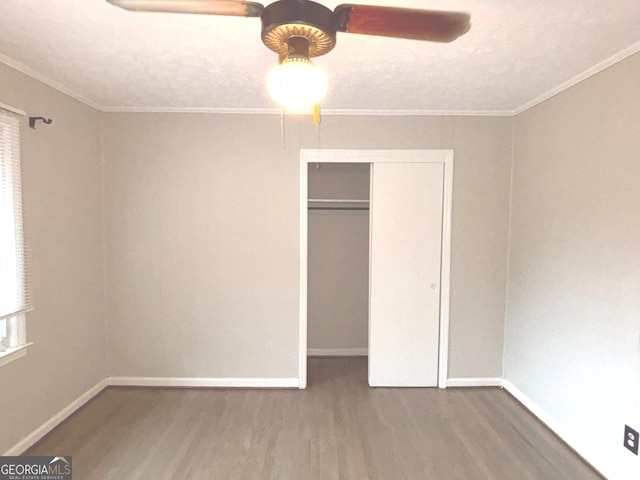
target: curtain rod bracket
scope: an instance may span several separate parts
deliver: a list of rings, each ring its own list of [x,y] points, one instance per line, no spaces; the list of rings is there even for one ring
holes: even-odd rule
[[[44,117],[40,117],[30,116],[29,119],[29,126],[32,130],[36,128],[36,123],[37,121],[41,121],[45,124],[47,125],[51,124],[53,120],[52,119],[48,119]]]

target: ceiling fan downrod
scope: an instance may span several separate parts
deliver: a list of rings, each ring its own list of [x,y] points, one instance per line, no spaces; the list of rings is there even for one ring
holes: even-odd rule
[[[309,0],[279,0],[266,7],[261,16],[262,26],[261,38],[264,44],[282,58],[293,54],[290,50],[299,51],[305,49],[302,39],[306,39],[306,57],[310,58],[320,56],[330,52],[336,45],[337,22],[332,11],[322,5]]]

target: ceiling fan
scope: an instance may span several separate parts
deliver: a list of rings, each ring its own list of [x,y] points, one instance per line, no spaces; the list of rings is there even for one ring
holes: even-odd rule
[[[112,4],[127,10],[153,12],[202,14],[223,16],[260,17],[262,24],[261,37],[264,45],[279,55],[280,65],[270,73],[268,78],[269,92],[276,101],[292,109],[304,109],[320,103],[326,94],[328,85],[326,75],[311,64],[310,58],[327,54],[335,47],[337,32],[439,42],[450,42],[469,31],[471,18],[466,13],[351,4],[341,4],[333,10],[311,0],[278,0],[266,6],[255,2],[235,0],[106,0]]]

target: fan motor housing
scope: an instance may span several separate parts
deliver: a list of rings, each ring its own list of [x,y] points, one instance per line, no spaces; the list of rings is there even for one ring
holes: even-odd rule
[[[266,7],[261,16],[262,26],[262,32],[261,37],[264,44],[279,55],[282,60],[290,53],[289,39],[293,37],[302,37],[308,40],[309,49],[308,56],[313,57],[324,55],[333,49],[336,43],[337,24],[333,12],[326,7],[310,0],[279,0]]]

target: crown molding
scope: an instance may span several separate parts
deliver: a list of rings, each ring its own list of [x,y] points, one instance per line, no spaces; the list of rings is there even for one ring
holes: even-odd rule
[[[513,116],[515,111],[509,110],[424,110],[362,109],[322,109],[321,113],[325,116]],[[108,113],[193,113],[226,114],[282,115],[281,109],[275,108],[239,108],[197,107],[138,107],[125,106],[121,107],[103,107],[102,111]],[[300,112],[283,111],[287,115],[305,115],[312,114],[312,109]]]
[[[321,114],[326,115],[359,116],[513,116],[513,111],[507,110],[403,110],[381,109],[323,109]]]
[[[66,95],[99,111],[103,111],[103,107],[81,94],[73,90],[26,65],[4,54],[0,53],[0,62],[27,76],[32,78]]]
[[[275,108],[234,108],[212,107],[155,107],[133,106],[116,106],[114,107],[104,107],[100,110],[106,113],[196,113],[200,114],[204,113],[213,114],[242,114],[265,115],[280,115],[282,110]],[[303,114],[308,112],[300,112]]]
[[[513,115],[518,115],[558,94],[587,79],[640,51],[640,42],[637,42],[588,69],[581,73],[553,88],[539,96],[515,109]]]
[[[322,114],[326,116],[455,116],[514,117],[606,69],[640,51],[640,42],[636,42],[599,63],[533,99],[512,110],[460,110],[384,109],[323,109]],[[0,62],[30,77],[99,111],[107,113],[192,113],[254,115],[282,115],[282,110],[278,108],[233,108],[211,107],[155,107],[133,106],[103,106],[74,90],[56,81],[28,66],[0,52]],[[284,112],[289,115],[303,115],[310,114],[311,110],[299,113]]]

